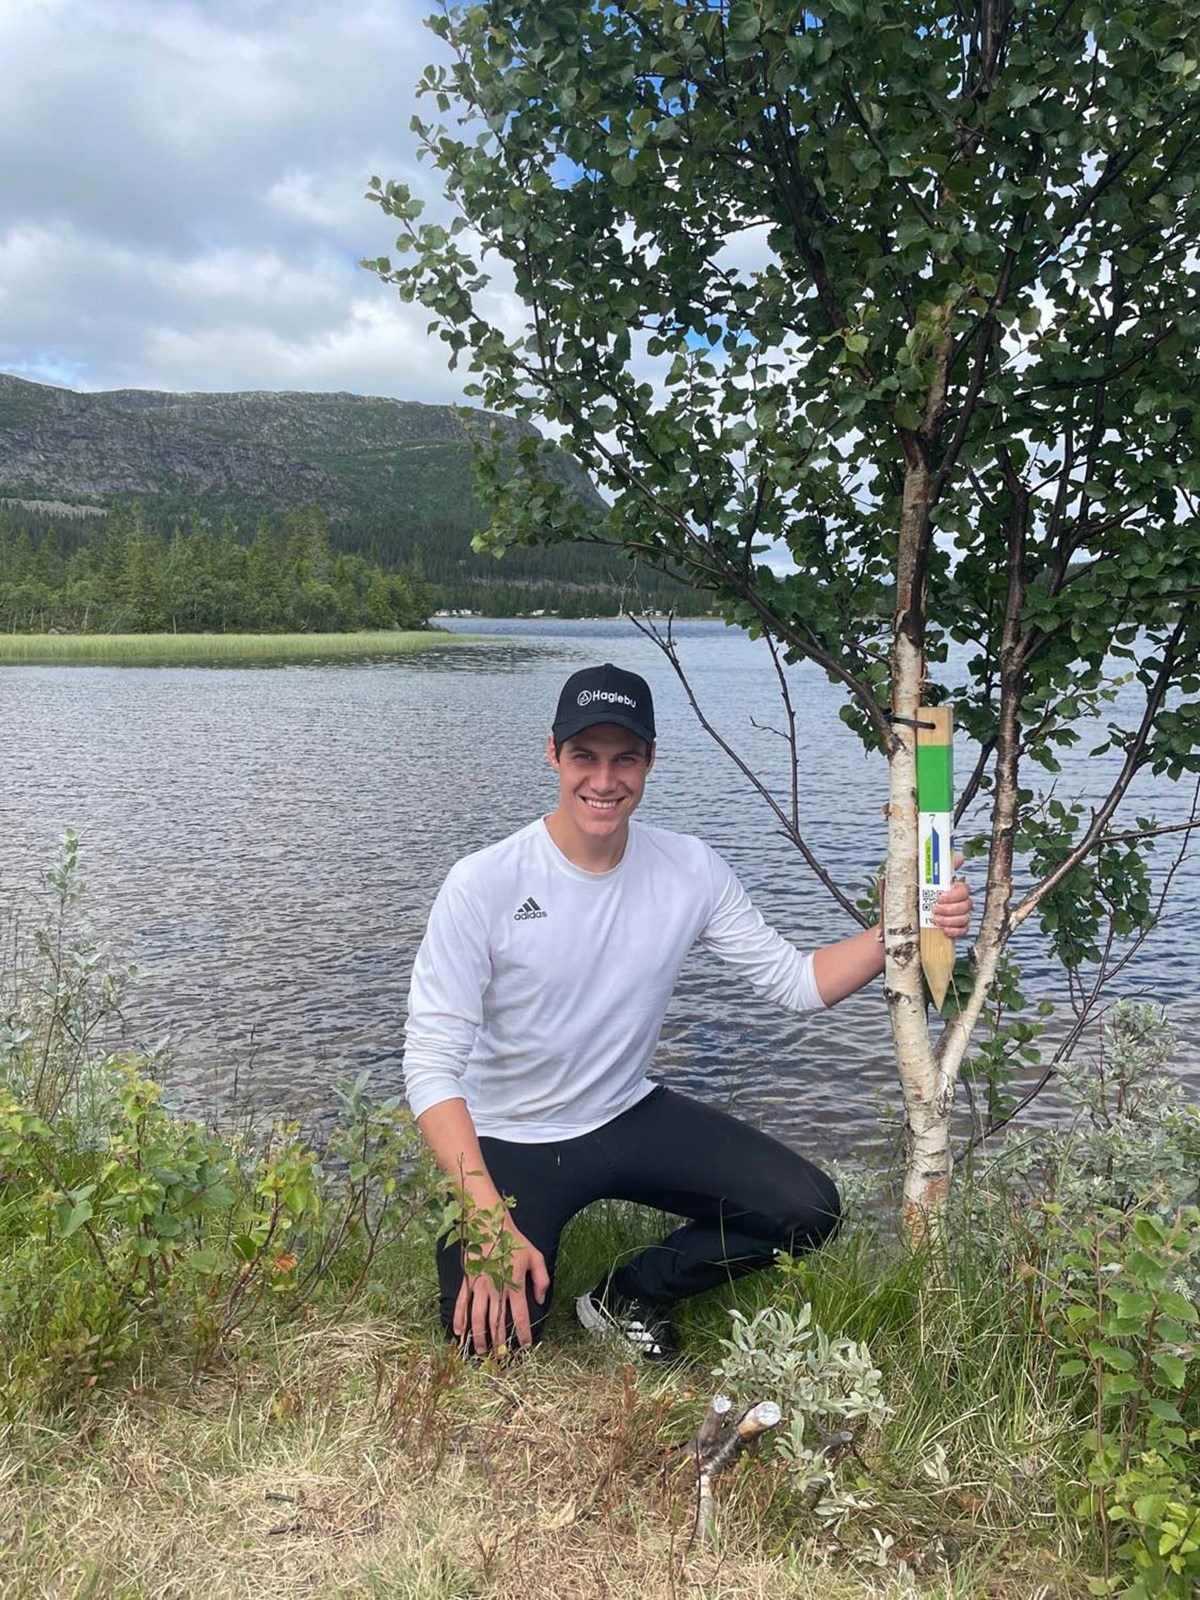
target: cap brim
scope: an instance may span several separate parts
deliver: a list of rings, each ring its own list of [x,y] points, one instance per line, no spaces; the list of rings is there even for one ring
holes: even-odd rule
[[[581,711],[575,716],[557,721],[552,728],[552,737],[560,743],[575,736],[591,727],[603,725],[614,725],[626,729],[649,744],[655,743],[655,734],[642,723],[617,711],[604,709],[595,711]]]

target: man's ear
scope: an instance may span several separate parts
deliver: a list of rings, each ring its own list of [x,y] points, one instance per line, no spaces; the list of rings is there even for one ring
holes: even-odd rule
[[[548,733],[546,744],[546,752],[549,763],[553,769],[557,770],[559,765],[558,757],[555,750],[553,735]]]
[[[651,770],[655,762],[657,749],[656,742],[651,742],[648,747],[647,766],[647,773]]]

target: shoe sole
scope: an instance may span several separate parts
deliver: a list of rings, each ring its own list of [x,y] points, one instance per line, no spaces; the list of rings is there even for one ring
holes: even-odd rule
[[[668,1363],[679,1359],[679,1351],[666,1351],[656,1345],[652,1352],[629,1336],[615,1320],[598,1309],[592,1299],[590,1291],[577,1297],[575,1304],[576,1317],[584,1329],[598,1338],[613,1341],[629,1354],[649,1362]]]
[[[620,1331],[614,1323],[597,1310],[589,1291],[576,1298],[575,1309],[577,1319],[586,1330],[599,1337],[610,1335],[620,1336]]]

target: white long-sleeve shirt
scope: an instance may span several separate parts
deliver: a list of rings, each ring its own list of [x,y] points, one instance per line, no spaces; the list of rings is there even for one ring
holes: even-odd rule
[[[561,854],[542,819],[455,864],[438,894],[414,966],[408,1003],[404,1068],[408,1100],[415,1116],[444,1099],[463,1097],[479,1133],[530,1144],[574,1138],[606,1123],[651,1092],[646,1073],[682,962],[697,942],[741,972],[759,993],[797,1012],[822,1006],[810,955],[802,953],[766,924],[728,864],[699,838],[632,822],[624,855],[618,865],[601,875],[582,870]]]

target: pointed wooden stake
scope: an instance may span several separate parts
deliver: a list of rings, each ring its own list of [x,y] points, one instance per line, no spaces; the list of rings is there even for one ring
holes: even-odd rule
[[[954,966],[954,942],[933,924],[932,908],[939,895],[949,888],[954,878],[953,821],[953,733],[950,707],[921,707],[918,713],[917,750],[917,793],[919,817],[919,857],[918,870],[921,960],[923,972],[936,1006],[942,1008]]]

